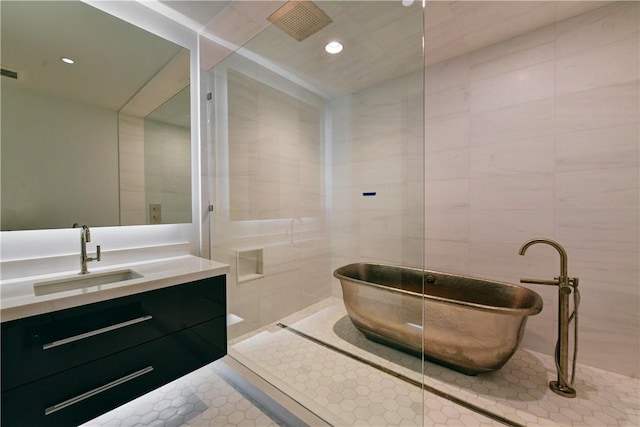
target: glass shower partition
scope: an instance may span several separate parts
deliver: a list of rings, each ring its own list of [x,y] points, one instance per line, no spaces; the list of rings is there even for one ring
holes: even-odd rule
[[[345,305],[341,284],[332,274],[337,268],[354,263],[383,264],[423,269],[424,259],[424,143],[423,8],[419,1],[407,7],[398,1],[317,2],[318,7],[333,20],[326,28],[299,42],[272,24],[203,74],[209,94],[206,111],[208,188],[204,196],[214,208],[209,217],[210,257],[231,264],[227,287],[229,354],[332,425],[424,425],[423,358],[368,339],[355,327]],[[414,313],[402,326],[422,335],[422,304],[409,303],[400,292],[369,293],[356,289],[365,299],[357,304],[373,307],[382,303],[392,311]],[[338,39],[344,44],[344,52],[333,56],[323,50],[326,43]],[[390,277],[398,286],[408,279],[403,272]],[[420,280],[414,298],[422,299]],[[379,319],[384,333],[386,319]]]

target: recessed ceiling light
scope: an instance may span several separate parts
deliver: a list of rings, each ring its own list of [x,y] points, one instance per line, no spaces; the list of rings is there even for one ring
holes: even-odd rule
[[[62,56],[61,61],[67,64],[74,64],[75,61],[72,59],[67,57],[63,57]]]
[[[406,7],[411,6],[414,2],[414,0],[402,0],[402,5]]]
[[[343,49],[343,45],[340,43],[336,41],[331,41],[333,42],[329,42],[325,47],[325,49],[328,53],[332,54],[335,54],[340,53]]]

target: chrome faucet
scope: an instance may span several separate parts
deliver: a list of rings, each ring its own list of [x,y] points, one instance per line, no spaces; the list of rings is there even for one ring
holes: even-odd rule
[[[91,241],[90,228],[86,225],[82,225],[81,228],[80,243],[81,241],[81,252],[80,256],[81,266],[81,272],[78,274],[85,274],[89,273],[87,267],[87,263],[93,261],[101,261],[101,252],[100,245],[97,245],[96,250],[96,257],[88,257],[86,247],[86,243]],[[79,227],[77,223],[72,226],[75,228]]]
[[[576,396],[576,391],[573,387],[575,376],[577,349],[577,310],[579,303],[578,278],[569,278],[567,273],[568,257],[565,249],[557,242],[550,239],[539,238],[526,241],[519,250],[519,255],[524,256],[527,249],[534,244],[543,243],[552,246],[560,253],[560,275],[552,280],[530,279],[524,278],[519,281],[523,283],[559,286],[558,327],[558,338],[555,350],[555,360],[557,371],[557,381],[551,381],[549,385],[550,389],[561,396],[572,398]],[[569,349],[569,324],[574,319],[574,346],[571,381],[569,382],[567,373]],[[574,289],[574,312],[569,316],[569,296]]]

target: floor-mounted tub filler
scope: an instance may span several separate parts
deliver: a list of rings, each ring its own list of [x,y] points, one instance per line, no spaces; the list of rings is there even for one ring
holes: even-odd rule
[[[516,351],[524,333],[527,317],[539,313],[543,305],[542,299],[536,292],[518,285],[434,271],[380,264],[356,263],[337,268],[333,275],[341,281],[345,307],[354,325],[370,339],[426,358],[470,375],[497,370],[503,366]]]
[[[578,289],[579,279],[575,277],[568,277],[568,258],[567,253],[563,246],[556,241],[546,238],[537,238],[524,242],[519,251],[520,256],[524,256],[528,248],[535,244],[543,244],[551,246],[558,251],[560,258],[560,274],[552,280],[530,279],[523,278],[520,282],[525,283],[558,286],[558,337],[555,349],[555,362],[557,370],[557,380],[549,383],[550,389],[560,396],[572,398],[576,397],[576,391],[574,385],[577,354],[578,332],[578,310],[580,299],[580,294]],[[569,365],[569,330],[572,320],[574,333],[573,346],[572,372],[570,380],[568,375]],[[573,292],[573,310],[570,315],[570,308],[569,295]]]

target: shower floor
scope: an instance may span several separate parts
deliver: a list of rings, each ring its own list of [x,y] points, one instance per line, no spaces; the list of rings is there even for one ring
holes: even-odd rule
[[[579,394],[574,400],[555,395],[546,385],[557,375],[552,357],[521,348],[500,371],[471,377],[429,362],[424,362],[424,373],[420,359],[368,340],[351,324],[340,298],[329,298],[323,301],[251,333],[235,339],[229,343],[229,354],[332,425],[366,425],[371,426],[394,425],[475,426],[479,425],[574,426],[640,426],[640,379],[631,378],[588,366],[577,365],[575,386]]]

